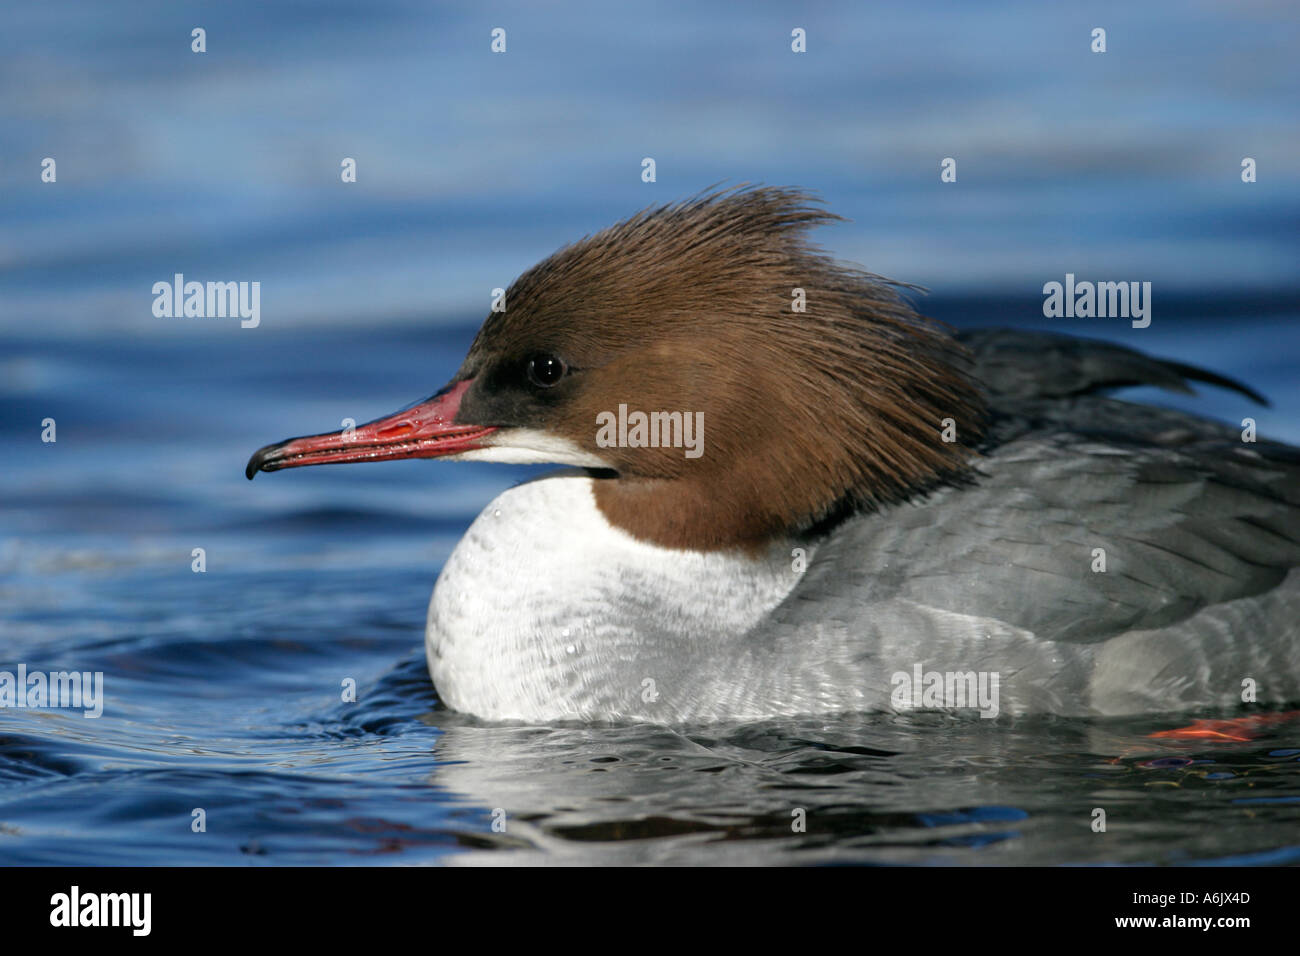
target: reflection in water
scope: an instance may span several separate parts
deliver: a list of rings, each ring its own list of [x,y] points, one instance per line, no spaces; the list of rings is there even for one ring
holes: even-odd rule
[[[429,779],[484,807],[506,810],[506,833],[527,846],[486,856],[463,856],[451,862],[704,863],[712,864],[862,862],[899,864],[1153,862],[1241,857],[1274,850],[1285,811],[1267,819],[1232,808],[1233,792],[1294,791],[1300,766],[1263,742],[1247,748],[1198,748],[1193,754],[1153,757],[1169,748],[1154,745],[1143,735],[1163,722],[1092,722],[1049,719],[984,721],[934,714],[781,721],[679,732],[659,727],[489,727],[449,714],[432,714],[443,730],[434,751],[442,763]],[[1094,832],[1095,808],[1105,810],[1106,832]]]

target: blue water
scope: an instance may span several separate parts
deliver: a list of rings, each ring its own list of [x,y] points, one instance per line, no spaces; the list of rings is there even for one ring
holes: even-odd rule
[[[1106,338],[1246,380],[1274,401],[1268,410],[1213,388],[1193,397],[1132,393],[1234,422],[1251,415],[1264,435],[1300,443],[1296,265],[1300,215],[1297,12],[1274,6],[1101,5],[1082,15],[1047,5],[822,6],[796,17],[779,4],[711,5],[436,8],[426,4],[84,3],[6,6],[0,65],[0,669],[103,671],[105,712],[0,710],[0,863],[902,862],[907,863],[1300,862],[1300,726],[1280,724],[1243,743],[1149,739],[1195,715],[1119,721],[984,720],[925,715],[781,721],[707,728],[491,726],[442,709],[423,669],[423,612],[438,569],[471,519],[498,492],[538,469],[419,462],[296,471],[244,481],[247,455],[268,441],[370,419],[434,392],[454,371],[495,288],[556,247],[650,203],[681,197],[719,180],[806,185],[853,221],[822,230],[824,246],[875,271],[931,287],[921,308],[952,325],[1014,324]],[[1040,287],[1065,275],[1153,282],[1153,324],[1043,318]],[[174,275],[262,282],[262,321],[154,318],[151,287]],[[939,159],[958,158],[958,183],[938,183]],[[487,52],[491,27],[508,28],[508,53]],[[1107,27],[1109,52],[1088,53],[1088,31]],[[789,53],[789,30],[808,29],[809,53]],[[209,53],[190,53],[189,30],[206,26]],[[358,159],[359,182],[339,183],[341,157]],[[1258,160],[1259,182],[1240,182],[1241,157]],[[58,182],[38,181],[43,157],[57,159]],[[640,181],[642,157],[657,158],[658,182]],[[57,421],[57,443],[41,442],[43,419]],[[1106,810],[1108,832],[1092,832],[1095,808]]]

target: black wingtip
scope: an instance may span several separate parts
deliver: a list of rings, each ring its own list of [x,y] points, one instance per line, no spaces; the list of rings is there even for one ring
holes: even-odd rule
[[[1193,366],[1175,362],[1165,362],[1170,367],[1186,379],[1216,386],[1237,392],[1265,407],[1271,407],[1271,402],[1263,395],[1246,385],[1231,378]]]

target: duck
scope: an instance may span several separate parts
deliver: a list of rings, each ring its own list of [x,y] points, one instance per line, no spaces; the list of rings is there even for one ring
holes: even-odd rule
[[[1246,384],[1120,345],[1041,329],[951,329],[916,312],[907,286],[834,259],[809,238],[814,228],[840,219],[805,189],[744,184],[645,209],[559,250],[519,276],[494,303],[452,380],[423,402],[353,429],[290,439],[257,450],[245,475],[309,466],[415,458],[558,465],[558,470],[505,490],[473,521],[440,572],[428,607],[425,647],[430,676],[443,705],[486,721],[697,723],[907,710],[1103,717],[1278,704],[1300,699],[1300,450],[1194,414],[1121,399],[1116,391],[1143,384],[1184,393],[1200,382],[1265,400]]]

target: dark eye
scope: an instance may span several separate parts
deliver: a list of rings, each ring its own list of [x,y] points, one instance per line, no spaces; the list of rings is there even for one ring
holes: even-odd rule
[[[526,363],[526,373],[529,380],[538,387],[548,388],[557,384],[567,372],[567,367],[563,360],[556,356],[548,354],[540,354],[529,358]]]

